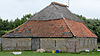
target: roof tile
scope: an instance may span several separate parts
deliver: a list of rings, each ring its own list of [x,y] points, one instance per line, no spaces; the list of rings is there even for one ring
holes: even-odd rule
[[[18,36],[18,37],[25,37],[27,35],[27,38],[28,36],[34,37],[35,36],[35,37],[72,37],[72,34],[70,33],[70,31],[68,27],[66,27],[66,24],[65,24],[63,19],[60,19],[60,20],[50,20],[50,21],[33,21],[33,20],[28,21],[26,24],[20,26],[21,26],[13,30],[14,32],[13,33],[10,33],[10,32],[2,37],[6,37],[6,35],[9,35],[9,36],[7,36],[8,37],[15,37]],[[19,36],[18,36],[18,33],[21,33],[22,35],[19,34]],[[16,29],[19,29],[16,31]],[[11,34],[10,36],[9,34]],[[17,34],[17,35],[16,34]],[[12,35],[12,36],[11,36]]]
[[[68,26],[69,26],[72,33],[77,37],[98,37],[86,27],[86,25],[81,22],[74,21],[72,20],[66,19],[67,22],[66,22]]]

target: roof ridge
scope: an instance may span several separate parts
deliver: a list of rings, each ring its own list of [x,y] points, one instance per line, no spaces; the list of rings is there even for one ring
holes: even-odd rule
[[[69,7],[67,5],[56,2],[53,2],[50,4],[62,6],[65,7]]]

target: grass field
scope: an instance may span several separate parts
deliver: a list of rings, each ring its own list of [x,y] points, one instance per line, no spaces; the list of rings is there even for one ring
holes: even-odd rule
[[[22,51],[22,54],[18,55],[14,55],[14,54],[7,52],[9,51],[4,52],[5,51],[1,52],[0,51],[0,56],[100,56],[100,52],[96,52],[84,53],[60,53],[56,54],[48,53],[39,53],[31,51]]]

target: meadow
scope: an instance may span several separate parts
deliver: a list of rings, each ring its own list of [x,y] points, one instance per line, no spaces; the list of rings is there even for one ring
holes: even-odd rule
[[[54,53],[56,54],[50,53],[39,53],[32,51],[22,51],[22,54],[18,55],[15,55],[10,52],[12,51],[1,51],[0,54],[0,56],[100,56],[100,52],[94,52],[84,53],[86,52],[78,53]]]

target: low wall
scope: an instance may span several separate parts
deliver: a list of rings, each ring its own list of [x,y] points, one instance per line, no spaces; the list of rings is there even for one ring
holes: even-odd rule
[[[59,50],[65,52],[78,52],[83,51],[89,49],[87,50],[92,50],[97,49],[97,39],[93,38],[41,38],[40,41],[40,48],[47,50],[45,51]]]
[[[2,38],[2,50],[31,50],[31,38]]]
[[[77,43],[77,49],[76,47],[77,51],[78,51],[91,50],[91,51],[95,49],[96,51],[98,47],[97,44],[97,39],[95,38],[77,38],[78,42]]]
[[[95,38],[84,38],[80,37],[82,38],[31,38],[33,39],[29,38],[2,38],[2,50],[36,50],[41,48],[47,50],[45,51],[59,50],[63,52],[78,52],[86,50],[86,49],[91,50],[97,49],[97,39]]]
[[[77,40],[73,38],[54,38],[56,39],[50,38],[43,38],[41,39],[40,40],[40,48],[45,49],[47,51],[57,50],[65,52],[76,52],[76,47],[74,46],[78,44],[76,43],[77,41]],[[45,43],[45,44],[44,45],[44,43]]]

